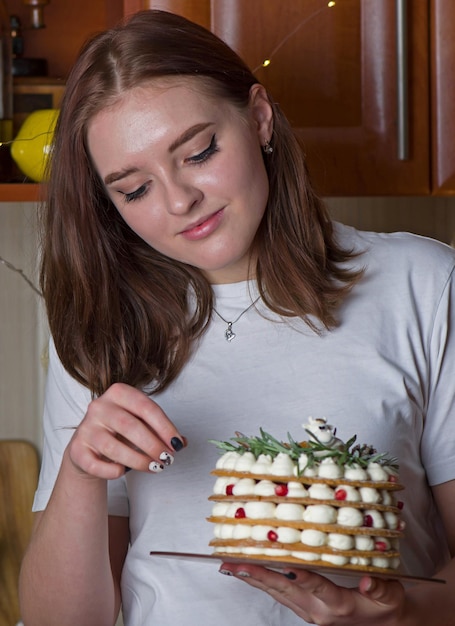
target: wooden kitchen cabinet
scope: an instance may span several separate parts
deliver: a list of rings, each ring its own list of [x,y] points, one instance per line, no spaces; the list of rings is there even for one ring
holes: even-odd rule
[[[144,9],[154,8],[169,11],[181,15],[198,23],[209,29],[211,28],[211,0],[123,0],[124,10],[125,15],[129,15]]]
[[[286,0],[279,2],[268,0],[216,0],[124,0],[126,13],[146,8],[160,8],[182,14],[206,25],[238,51],[284,109],[303,142],[313,177],[321,194],[333,196],[404,195],[455,194],[455,151],[453,111],[455,99],[455,45],[453,34],[455,25],[455,3],[451,0],[407,0],[406,33],[399,29],[398,9],[402,0],[338,0],[332,9],[323,0]],[[406,74],[399,88],[399,32],[407,43]],[[274,52],[270,65],[264,69],[260,64]],[[405,90],[404,104],[398,104],[402,86]],[[403,142],[398,141],[400,129],[406,134]]]
[[[179,13],[211,29],[239,52],[287,114],[303,143],[313,178],[320,193],[326,196],[455,195],[455,124],[453,113],[455,98],[455,2],[450,0],[338,0],[331,9],[326,0],[128,0],[115,0],[124,16],[146,8],[158,8]],[[399,83],[398,8],[401,2],[407,6],[407,59],[405,80]],[[97,8],[97,28],[86,26],[90,23],[84,13],[85,31],[99,30],[100,22],[108,26],[119,11],[114,9],[112,0],[91,0],[90,6]],[[399,85],[407,87],[400,115]],[[269,56],[272,62],[265,69],[261,64]],[[52,0],[46,9],[51,19],[50,10],[56,0]],[[401,146],[399,140],[400,128],[405,131]],[[5,198],[0,187],[0,200]]]
[[[433,191],[441,195],[455,195],[455,35],[455,2],[451,0],[432,0],[431,7],[431,100],[432,122],[432,183]]]
[[[429,112],[427,76],[428,56],[426,1],[409,2],[409,47],[414,52],[409,58],[409,102],[420,104],[414,110],[410,106],[404,123],[409,123],[409,157],[401,160],[398,155],[397,30],[395,0],[342,0],[329,9],[327,2],[301,0],[271,5],[267,0],[217,0],[213,5],[212,24],[216,33],[234,46],[254,69],[277,48],[268,67],[257,69],[256,74],[282,106],[303,142],[313,177],[323,195],[347,195],[428,194],[430,187],[429,156]]]

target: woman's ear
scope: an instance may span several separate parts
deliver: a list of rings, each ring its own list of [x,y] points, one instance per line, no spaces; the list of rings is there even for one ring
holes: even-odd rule
[[[266,90],[263,85],[256,83],[250,88],[249,101],[249,107],[254,124],[255,122],[260,143],[262,146],[269,142],[270,142],[273,130],[273,110],[269,99]]]

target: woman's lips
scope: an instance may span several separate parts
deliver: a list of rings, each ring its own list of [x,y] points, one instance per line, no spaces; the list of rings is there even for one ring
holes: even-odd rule
[[[185,238],[189,240],[194,241],[205,238],[215,231],[219,225],[223,217],[224,209],[220,209],[220,210],[214,213],[196,225],[189,228],[181,232],[181,235]]]

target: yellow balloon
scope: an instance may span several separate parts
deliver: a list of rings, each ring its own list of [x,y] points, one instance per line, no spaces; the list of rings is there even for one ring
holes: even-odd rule
[[[22,172],[33,181],[38,182],[45,180],[47,163],[52,147],[55,126],[59,115],[59,110],[55,109],[43,109],[34,111],[24,121],[11,146],[11,154],[14,160]]]

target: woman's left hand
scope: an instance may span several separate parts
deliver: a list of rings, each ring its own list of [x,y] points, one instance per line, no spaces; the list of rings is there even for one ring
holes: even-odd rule
[[[402,624],[405,607],[405,594],[403,586],[396,580],[388,580],[366,576],[362,577],[357,588],[341,588],[324,577],[306,570],[292,569],[292,566],[283,574],[256,565],[224,563],[219,570],[223,573],[233,575],[251,585],[266,592],[279,602],[289,608],[309,623],[321,626],[391,626]]]

